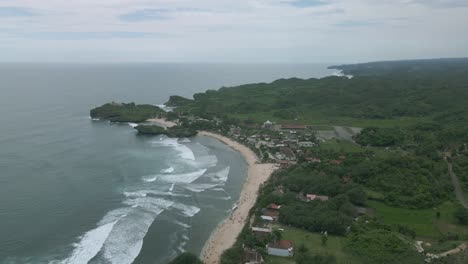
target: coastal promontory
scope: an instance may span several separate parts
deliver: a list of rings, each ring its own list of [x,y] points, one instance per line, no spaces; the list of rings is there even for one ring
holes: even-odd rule
[[[108,120],[112,122],[133,122],[137,123],[142,122],[154,117],[160,115],[165,112],[157,106],[145,104],[138,105],[134,103],[125,103],[111,102],[95,108],[90,111],[91,118],[95,118],[99,119]]]

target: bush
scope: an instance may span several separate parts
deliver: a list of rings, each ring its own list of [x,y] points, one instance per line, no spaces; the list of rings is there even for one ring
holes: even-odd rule
[[[458,208],[457,208],[454,214],[457,219],[461,224],[468,225],[468,209],[462,208],[464,207],[460,207]]]

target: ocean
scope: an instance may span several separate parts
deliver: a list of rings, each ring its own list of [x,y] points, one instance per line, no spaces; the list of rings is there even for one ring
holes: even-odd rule
[[[0,64],[0,263],[116,263],[120,264],[139,263],[165,263],[185,250],[198,254],[214,228],[228,215],[238,197],[247,173],[247,165],[240,154],[214,139],[203,137],[187,139],[171,139],[164,137],[137,136],[131,124],[110,124],[104,121],[94,121],[89,118],[89,109],[111,101],[162,104],[173,94],[191,97],[195,93],[227,86],[258,82],[269,82],[281,78],[298,77],[302,78],[321,77],[334,74],[323,64],[127,64]]]

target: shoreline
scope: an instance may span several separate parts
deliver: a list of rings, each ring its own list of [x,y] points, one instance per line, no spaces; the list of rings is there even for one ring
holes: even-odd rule
[[[248,165],[248,174],[243,186],[238,200],[235,204],[237,205],[236,209],[214,229],[209,238],[206,242],[200,254],[200,258],[207,264],[218,264],[221,256],[224,251],[232,247],[235,243],[238,237],[248,220],[249,212],[256,202],[260,186],[269,179],[271,175],[277,168],[274,164],[270,163],[262,164],[258,163],[257,155],[248,147],[231,139],[221,135],[205,131],[200,131],[197,135],[211,137],[218,140],[226,145],[239,152],[244,158]]]

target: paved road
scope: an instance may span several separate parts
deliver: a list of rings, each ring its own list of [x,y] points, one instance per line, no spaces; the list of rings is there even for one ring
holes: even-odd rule
[[[468,209],[468,203],[465,198],[459,181],[456,175],[453,171],[453,167],[451,162],[448,159],[446,154],[445,159],[446,161],[448,166],[448,170],[452,183],[454,187],[456,196],[464,208]]]

